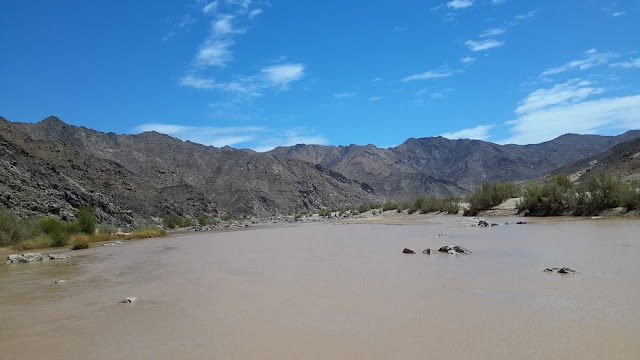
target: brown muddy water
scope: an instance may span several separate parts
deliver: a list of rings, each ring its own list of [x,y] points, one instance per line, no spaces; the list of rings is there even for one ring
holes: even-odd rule
[[[550,221],[486,228],[447,228],[457,217],[443,217],[408,225],[357,224],[306,224],[230,232],[189,234],[72,252],[72,260],[0,266],[0,359],[13,359],[397,359],[640,359],[640,221],[624,220]],[[404,246],[419,250],[447,245],[461,245],[475,251],[470,256],[402,254]],[[581,272],[571,275],[542,272],[545,267],[569,266]],[[140,298],[134,304],[118,304],[126,295]],[[65,284],[53,284],[57,279],[67,279]]]

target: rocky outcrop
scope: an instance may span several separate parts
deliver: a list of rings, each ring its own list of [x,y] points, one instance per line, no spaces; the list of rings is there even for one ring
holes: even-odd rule
[[[403,253],[406,254],[415,254],[415,251],[412,249],[408,248],[404,248]]]

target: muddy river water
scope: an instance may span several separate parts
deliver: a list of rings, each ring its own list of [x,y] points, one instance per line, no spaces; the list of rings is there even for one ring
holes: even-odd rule
[[[226,232],[193,233],[71,252],[73,259],[25,264],[0,265],[0,359],[419,359],[640,359],[640,220],[535,220],[526,225],[511,225],[488,228],[450,227],[457,217],[430,218],[407,225],[359,224],[305,224]],[[423,255],[420,250],[449,244],[465,246],[474,252],[467,256],[441,254]],[[576,268],[580,273],[569,275],[542,272],[547,266]],[[117,303],[127,295],[140,298],[133,304]],[[405,246],[419,250],[415,255],[401,254]],[[60,278],[67,280],[63,285],[53,283]]]

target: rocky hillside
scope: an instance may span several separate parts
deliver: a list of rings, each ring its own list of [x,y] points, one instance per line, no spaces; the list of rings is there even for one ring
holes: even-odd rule
[[[631,131],[618,136],[607,136],[567,134],[547,142],[531,145],[502,145],[476,140],[451,140],[441,137],[409,139],[399,146],[391,148],[379,148],[372,145],[360,146],[355,145],[341,146],[298,145],[290,147],[278,147],[270,153],[281,158],[303,160],[318,164],[341,173],[350,178],[369,184],[380,193],[388,197],[403,200],[422,192],[445,195],[452,194],[456,195],[468,192],[484,181],[518,181],[541,177],[564,165],[592,157],[624,141],[640,137],[640,131]]]
[[[302,210],[355,205],[383,200],[367,185],[348,179],[332,170],[303,161],[277,158],[271,155],[227,148],[208,147],[154,132],[132,135],[107,134],[81,127],[68,125],[53,116],[38,123],[14,123],[0,117],[0,204],[25,215],[54,214],[68,218],[79,205],[86,204],[96,208],[102,220],[130,222],[153,216],[162,216],[171,212],[186,216],[212,215],[218,212],[261,215],[296,212]]]
[[[619,175],[624,179],[633,180],[640,180],[640,138],[636,138],[619,144],[604,152],[593,157],[587,158],[560,168],[553,173],[569,175],[575,180],[580,180],[589,174],[594,171],[605,171],[612,174]]]

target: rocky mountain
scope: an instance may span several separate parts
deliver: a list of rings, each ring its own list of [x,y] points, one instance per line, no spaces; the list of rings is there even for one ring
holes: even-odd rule
[[[299,145],[288,147],[278,147],[270,153],[281,158],[302,160],[317,164],[341,173],[349,178],[369,184],[379,193],[391,198],[403,200],[424,192],[445,195],[457,195],[470,191],[484,181],[522,181],[543,176],[564,165],[583,159],[592,157],[624,141],[640,137],[640,131],[636,130],[617,136],[607,136],[567,134],[550,141],[539,144],[527,145],[502,145],[476,140],[450,140],[442,137],[412,138],[397,147],[381,148],[371,145],[361,146],[355,145],[341,146]]]
[[[131,222],[153,216],[160,217],[172,212],[185,216],[212,215],[220,212],[261,215],[296,212],[301,210],[350,206],[383,200],[367,185],[347,178],[329,169],[303,161],[278,158],[272,155],[245,150],[209,147],[154,132],[131,135],[106,134],[86,128],[69,125],[54,117],[50,117],[38,123],[14,123],[0,117],[0,204],[25,215],[42,214],[55,214],[64,218],[72,216],[74,209],[84,204],[96,208],[101,220]]]
[[[620,176],[624,179],[631,180],[640,180],[640,138],[637,138],[621,143],[602,153],[557,169],[554,173],[568,175],[575,180],[580,180],[592,172],[597,171],[603,171]]]

